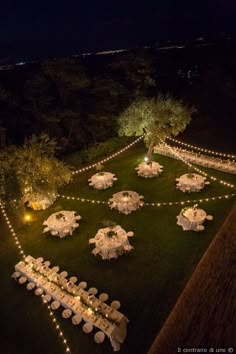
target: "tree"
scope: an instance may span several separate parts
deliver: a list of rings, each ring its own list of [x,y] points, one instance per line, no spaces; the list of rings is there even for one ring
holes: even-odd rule
[[[39,137],[33,136],[30,139],[26,140],[23,146],[11,146],[0,152],[0,174],[3,185],[1,191],[1,199],[9,202],[9,194],[14,201],[14,198],[18,200],[26,195],[30,198],[31,195],[39,193],[44,195],[49,192],[56,192],[59,187],[69,183],[71,176],[71,172],[67,166],[56,158],[55,155],[57,148],[55,139],[51,139],[45,134],[41,134]],[[9,175],[12,178],[9,180]]]
[[[152,55],[150,55],[150,52],[144,49],[133,49],[119,55],[114,56],[112,62],[109,67],[114,78],[121,80],[124,86],[130,91],[129,95],[136,97],[147,94],[150,89],[156,85],[155,78],[154,61]]]
[[[169,96],[163,96],[161,95],[156,98],[148,99],[149,98],[144,98],[135,101],[118,117],[119,129],[119,135],[134,136],[140,136],[145,132],[144,139],[145,143],[148,148],[148,154],[151,155],[154,145],[158,144],[162,140],[164,140],[168,137],[177,135],[184,130],[191,120],[191,115],[195,110],[186,106],[181,102]]]

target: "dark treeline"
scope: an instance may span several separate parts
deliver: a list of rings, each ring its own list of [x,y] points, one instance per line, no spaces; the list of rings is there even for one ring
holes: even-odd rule
[[[197,108],[197,112],[190,128],[190,135],[197,128],[196,140],[210,133],[205,127],[211,127],[214,135],[221,125],[229,128],[235,118],[236,80],[236,53],[233,48],[222,45],[196,48],[188,48],[177,50],[136,49],[113,55],[58,59],[50,60],[0,72],[0,113],[1,127],[6,128],[7,143],[23,143],[25,136],[46,132],[51,136],[57,137],[64,150],[74,150],[100,142],[117,135],[117,117],[133,100],[140,96],[154,96],[161,92],[170,94]]]

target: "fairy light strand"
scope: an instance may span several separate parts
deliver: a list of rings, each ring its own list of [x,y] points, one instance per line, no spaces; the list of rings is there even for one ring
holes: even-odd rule
[[[17,236],[13,228],[6,212],[5,209],[4,205],[0,202],[0,207],[6,223],[15,242],[17,249],[18,247],[18,252],[20,253],[20,257],[22,257],[24,259],[26,257],[25,253]]]
[[[205,176],[206,176],[213,181],[215,181],[219,182],[219,183],[231,188],[235,188],[236,186],[223,180],[219,180],[219,179],[210,175],[198,168],[193,165],[189,162],[184,159],[180,154],[176,152],[176,150],[162,140],[161,139],[162,144],[169,150],[170,150],[173,155],[174,155],[180,160],[196,171],[200,173]]]
[[[61,194],[57,194],[48,192],[49,195],[52,195],[57,198],[61,197],[61,198],[69,200],[76,200],[84,202],[90,202],[94,204],[108,204],[108,202],[106,201],[97,200],[84,198],[81,197],[69,196]]]
[[[200,165],[208,168],[212,168],[221,171],[226,172],[224,173],[236,174],[236,165],[235,161],[231,160],[222,160],[222,158],[219,162],[219,159],[215,157],[204,155],[199,155],[192,151],[185,149],[181,147],[172,146],[176,151],[186,158],[186,160],[196,165]],[[166,151],[161,145],[155,147],[155,152],[163,154],[163,150],[164,152],[164,156]]]
[[[108,157],[90,165],[80,169],[73,171],[72,174],[73,175],[84,172],[88,170],[96,167],[96,165],[104,163],[116,157],[122,153],[126,151],[143,139],[143,135],[142,135],[130,144],[113,154]]]
[[[186,203],[197,202],[204,202],[223,199],[228,199],[228,198],[236,196],[236,193],[232,193],[234,194],[229,194],[211,197],[197,199],[191,200],[163,202],[143,202],[143,205],[152,206],[163,206],[182,205]],[[100,203],[109,205],[109,201],[104,201],[87,199],[78,197],[67,196],[65,195],[57,194],[57,197],[60,197],[64,199],[71,200],[76,200],[84,202],[90,202],[94,204],[96,203],[98,204]]]
[[[218,156],[231,159],[236,159],[236,155],[223,153],[218,152],[202,148],[189,144],[183,142],[173,138],[168,137],[168,140],[172,141],[180,145],[185,146],[189,148],[191,148],[195,150],[203,152],[217,156]]]
[[[49,318],[51,318],[52,322],[55,326],[56,331],[58,331],[59,335],[60,338],[61,336],[62,344],[64,345],[66,354],[71,354],[71,352],[70,348],[67,343],[67,340],[62,331],[59,324],[50,307],[44,300],[44,294],[42,294],[41,297],[43,304],[47,306],[46,307],[49,313]],[[0,207],[6,223],[10,231],[10,232],[14,239],[17,248],[18,248],[20,255],[21,258],[25,259],[27,257],[26,256],[18,238],[11,223],[5,210],[5,209],[4,205],[0,202]]]
[[[235,192],[234,194],[230,194],[218,196],[211,197],[198,199],[181,201],[163,202],[154,202],[144,203],[144,205],[151,206],[159,206],[157,207],[163,206],[167,206],[182,205],[192,203],[199,203],[211,201],[217,200],[226,199],[236,196]]]

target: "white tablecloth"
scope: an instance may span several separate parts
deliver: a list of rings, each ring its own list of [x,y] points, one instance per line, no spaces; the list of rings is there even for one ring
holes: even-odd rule
[[[67,282],[64,278],[64,283],[62,283],[64,290],[58,285],[48,280],[49,278],[53,281],[57,282],[58,274],[48,268],[40,273],[33,272],[32,265],[36,265],[38,267],[36,260],[31,256],[27,256],[25,259],[26,262],[22,261],[15,265],[15,270],[20,272],[22,275],[26,276],[29,281],[33,281],[39,287],[40,287],[55,300],[58,300],[63,307],[71,309],[75,315],[81,315],[84,321],[89,322],[94,326],[103,331],[109,338],[114,351],[119,351],[121,343],[123,343],[127,334],[127,328],[128,318],[124,315],[111,307],[94,296],[91,296],[87,291],[83,290],[74,284],[70,290],[67,286]],[[84,306],[80,300],[82,297],[95,311],[91,311]],[[75,295],[74,297],[66,292],[66,288]],[[96,314],[95,310],[103,313],[103,316]],[[111,322],[110,319],[117,322]],[[40,275],[44,273],[44,277]]]
[[[128,214],[136,210],[142,206],[144,204],[142,200],[144,197],[133,191],[120,191],[122,192],[115,193],[109,200],[109,202],[110,208],[114,208],[121,212],[125,214]]]
[[[187,208],[188,209],[183,209],[179,215],[177,217],[177,224],[183,228],[183,230],[193,230],[197,231],[198,230],[198,226],[203,224],[205,220],[207,215],[206,213],[203,209],[199,209]]]
[[[190,174],[185,174],[181,176],[182,177],[176,179],[177,183],[177,188],[185,192],[196,192],[204,188],[206,177],[193,173],[188,173]]]
[[[101,255],[102,259],[106,259],[115,258],[123,254],[126,250],[125,251],[125,246],[129,245],[129,242],[127,234],[125,230],[123,229],[118,225],[116,227],[112,228],[105,228],[99,229],[95,237],[95,245],[98,250],[99,250],[99,254]],[[112,231],[116,233],[117,234],[111,237],[110,237],[106,234],[111,231]]]
[[[112,186],[113,185],[113,181],[116,180],[115,175],[109,172],[99,172],[101,173],[97,173],[91,177],[88,181],[89,181],[89,185],[95,188],[96,189],[105,189]]]
[[[146,178],[152,178],[158,176],[162,171],[163,166],[162,166],[156,162],[146,163],[148,162],[143,162],[139,164],[137,168],[136,166],[137,174],[140,176]]]
[[[76,221],[82,218],[78,215],[78,216],[75,215],[76,211],[60,211],[49,216],[49,218],[42,224],[47,226],[47,227],[44,232],[49,231],[50,231],[52,235],[60,237],[64,237],[68,234],[72,234],[73,230],[80,225]],[[59,216],[60,218],[57,217]],[[48,228],[49,230],[46,229]]]

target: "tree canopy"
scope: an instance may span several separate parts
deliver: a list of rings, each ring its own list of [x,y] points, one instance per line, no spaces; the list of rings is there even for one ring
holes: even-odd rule
[[[2,185],[0,198],[9,203],[14,200],[18,200],[27,194],[40,193],[44,194],[48,192],[57,191],[57,188],[66,184],[71,180],[71,172],[67,166],[56,158],[55,155],[57,147],[55,139],[51,139],[45,134],[41,134],[39,137],[33,136],[30,139],[26,140],[23,146],[11,146],[2,150],[0,154],[0,173]]]
[[[169,96],[164,96],[160,95],[156,98],[142,98],[133,102],[118,118],[119,128],[119,134],[129,136],[140,136],[145,132],[144,140],[147,147],[152,147],[168,137],[177,135],[184,130],[191,120],[191,115],[194,111],[193,107],[188,107],[181,101],[175,99]]]

